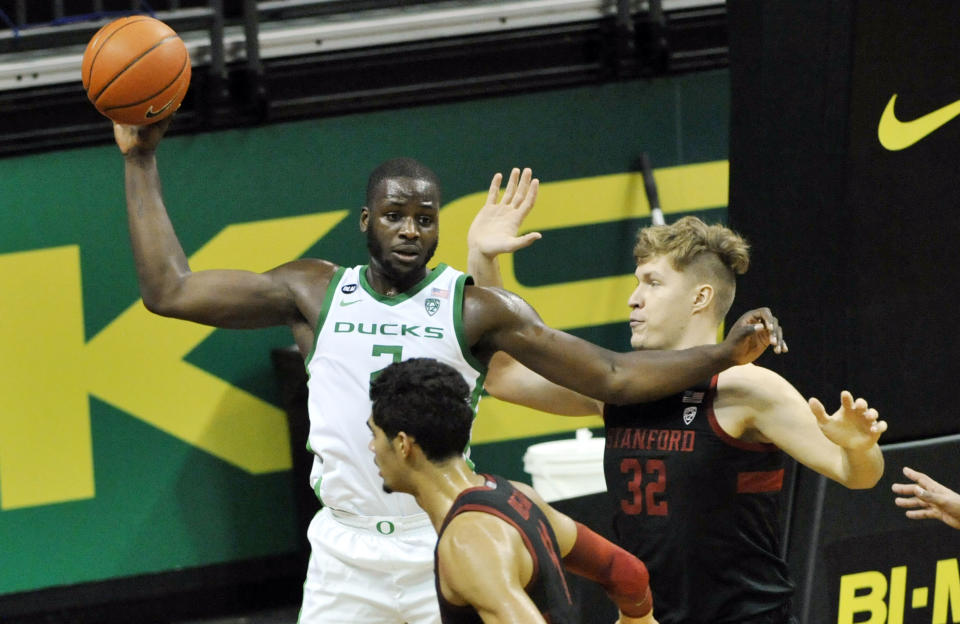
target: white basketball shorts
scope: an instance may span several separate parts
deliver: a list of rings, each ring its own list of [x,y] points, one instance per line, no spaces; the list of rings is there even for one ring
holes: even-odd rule
[[[433,555],[437,536],[426,514],[402,517],[362,517],[346,515],[324,507],[316,515],[307,529],[311,552],[298,624],[441,624],[434,581]]]

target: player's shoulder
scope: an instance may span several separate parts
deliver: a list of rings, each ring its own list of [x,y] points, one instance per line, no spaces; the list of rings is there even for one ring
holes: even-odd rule
[[[467,283],[464,287],[464,302],[475,301],[481,304],[488,303],[502,303],[517,298],[517,295],[501,288],[488,286],[481,286],[471,283]]]
[[[525,483],[511,480],[509,482],[514,488],[518,490],[526,496],[533,502],[542,508],[546,503],[538,492],[531,486]]]
[[[442,593],[446,599],[457,604],[465,603],[474,604],[492,596],[499,596],[512,585],[511,579],[530,576],[532,565],[523,540],[515,528],[497,516],[479,511],[464,511],[451,520],[437,542],[438,575]]]
[[[309,302],[321,300],[336,277],[339,266],[326,260],[310,258],[301,258],[283,264],[268,272],[269,276],[279,285],[291,293],[300,301],[309,306]]]
[[[739,384],[745,384],[783,379],[779,374],[770,369],[750,363],[752,364],[733,366],[719,373],[718,384],[724,384],[728,385]]]
[[[453,558],[458,559],[475,557],[477,553],[487,553],[492,546],[507,546],[516,535],[515,529],[497,515],[478,510],[462,511],[449,521],[438,541],[438,553],[445,559]]]
[[[787,393],[794,393],[795,389],[784,377],[770,369],[752,364],[731,367],[719,373],[717,388],[718,400],[725,402],[733,401],[742,403],[751,401],[764,402],[771,402]]]
[[[563,514],[554,508],[530,485],[521,482],[511,481],[510,483],[519,491],[529,498],[534,505],[539,509],[548,520],[553,530],[557,532],[559,527],[564,520]]]
[[[334,263],[323,259],[313,258],[300,258],[281,265],[271,271],[272,273],[295,279],[301,279],[320,280],[325,282],[329,282],[340,268],[340,266]]]
[[[468,329],[478,329],[485,330],[514,322],[518,317],[518,311],[522,309],[522,300],[515,294],[500,288],[471,285],[467,285],[464,290],[463,305],[463,320]]]
[[[499,287],[485,286],[480,286],[473,284],[467,284],[464,289],[464,303],[465,313],[469,309],[486,314],[495,314],[503,317],[514,318],[525,318],[532,309],[519,295]]]

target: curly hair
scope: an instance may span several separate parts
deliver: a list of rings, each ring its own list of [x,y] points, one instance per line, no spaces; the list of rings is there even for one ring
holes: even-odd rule
[[[692,271],[696,277],[713,284],[716,294],[716,309],[719,322],[726,314],[735,298],[736,275],[744,274],[749,266],[749,244],[739,234],[722,225],[708,225],[697,217],[686,216],[671,224],[647,227],[639,230],[634,250],[634,256],[638,266],[658,256],[666,256],[675,270],[682,272]]]
[[[384,433],[388,439],[393,439],[401,431],[414,438],[430,461],[439,462],[462,453],[468,445],[474,414],[470,401],[470,388],[460,373],[448,365],[429,358],[415,358],[389,365],[371,382],[369,394],[373,403],[372,414],[373,421]]]

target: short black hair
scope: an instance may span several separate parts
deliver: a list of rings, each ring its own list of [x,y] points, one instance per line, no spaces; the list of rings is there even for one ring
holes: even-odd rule
[[[470,402],[470,389],[463,376],[450,366],[429,358],[415,358],[391,364],[371,382],[369,394],[373,403],[372,420],[391,441],[401,430],[413,437],[430,461],[439,462],[463,453],[468,444],[474,415]]]
[[[406,157],[400,157],[385,161],[376,167],[369,175],[366,192],[366,207],[372,207],[375,192],[382,181],[386,179],[399,178],[408,178],[430,182],[436,190],[438,204],[440,200],[441,190],[439,178],[431,169],[415,159]]]

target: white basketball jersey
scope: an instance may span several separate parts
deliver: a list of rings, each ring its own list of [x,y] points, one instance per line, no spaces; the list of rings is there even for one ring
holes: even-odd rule
[[[486,370],[471,354],[464,335],[462,316],[465,274],[441,264],[409,291],[390,297],[377,293],[366,280],[366,266],[338,269],[327,291],[318,323],[314,348],[307,360],[310,428],[307,448],[315,454],[310,483],[325,506],[365,516],[422,514],[412,495],[398,493],[386,494],[369,446],[372,434],[365,424],[371,413],[369,386],[372,375],[394,362],[419,357],[430,357],[452,366],[462,374],[472,390],[472,405],[475,410]]]

